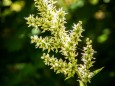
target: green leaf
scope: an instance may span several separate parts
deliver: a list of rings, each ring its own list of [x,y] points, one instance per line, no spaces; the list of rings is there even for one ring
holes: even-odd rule
[[[104,67],[103,67],[99,69],[98,69],[92,72],[95,74],[92,76],[94,76],[100,72]]]

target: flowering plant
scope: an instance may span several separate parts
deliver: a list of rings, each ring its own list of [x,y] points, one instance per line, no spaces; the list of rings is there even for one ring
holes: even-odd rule
[[[41,57],[44,61],[45,65],[51,66],[51,69],[54,69],[54,72],[64,74],[66,78],[64,79],[68,79],[76,74],[77,74],[79,83],[80,83],[80,86],[87,86],[87,83],[90,82],[91,78],[103,69],[101,68],[94,71],[90,71],[90,69],[93,65],[94,61],[91,60],[95,60],[94,59],[93,55],[95,51],[92,48],[92,42],[88,37],[86,40],[86,45],[87,46],[83,47],[81,54],[82,55],[81,59],[82,63],[78,65],[78,61],[77,57],[80,52],[78,52],[78,45],[81,40],[82,35],[81,35],[83,31],[82,26],[82,22],[80,21],[79,20],[78,24],[73,24],[73,30],[67,31],[66,32],[66,28],[64,24],[66,23],[65,18],[66,13],[61,8],[57,10],[55,6],[54,5],[56,2],[52,0],[33,0],[35,1],[35,5],[40,13],[39,14],[40,17],[36,16],[33,14],[32,13],[29,17],[25,18],[27,21],[28,26],[30,27],[30,26],[37,29],[39,28],[42,29],[42,33],[43,33],[50,30],[51,34],[50,36],[42,37],[43,36],[38,37],[38,35],[35,35],[31,36],[31,43],[35,43],[36,48],[41,48],[44,50],[48,50],[47,53],[43,53],[43,56]],[[53,54],[53,56],[49,55],[50,51],[58,52],[62,54],[64,57],[64,59],[60,58],[61,59],[56,58]]]

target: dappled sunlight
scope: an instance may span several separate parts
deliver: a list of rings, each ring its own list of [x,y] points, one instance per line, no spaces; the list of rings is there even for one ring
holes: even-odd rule
[[[3,11],[0,16],[6,17],[5,16],[11,15],[15,12],[20,12],[23,8],[25,6],[25,2],[23,1],[17,1],[13,2],[10,0],[3,0],[2,5],[4,7],[6,7]]]
[[[4,5],[2,6],[9,6],[13,3],[12,2],[11,0],[3,0],[2,4]]]
[[[13,11],[17,12],[21,11],[25,4],[25,2],[23,1],[17,1],[13,3],[12,2],[10,9]]]
[[[107,41],[109,37],[110,31],[110,29],[104,29],[102,33],[97,39],[97,40],[99,43],[103,43]]]
[[[97,5],[99,2],[99,0],[89,0],[90,4],[95,5]]]
[[[103,10],[98,10],[94,15],[95,19],[100,20],[105,18],[105,12],[101,11]]]

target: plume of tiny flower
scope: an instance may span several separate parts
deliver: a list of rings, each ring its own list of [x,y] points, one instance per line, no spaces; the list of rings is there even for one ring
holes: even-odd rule
[[[55,6],[54,5],[56,2],[52,0],[33,0],[35,1],[35,5],[38,11],[40,12],[39,15],[35,16],[34,14],[31,14],[29,17],[25,18],[29,27],[38,28],[42,29],[42,33],[49,31],[51,32],[51,36],[42,37],[42,36],[39,37],[36,35],[31,36],[31,43],[35,43],[36,48],[41,48],[44,50],[48,50],[48,52],[47,53],[43,53],[43,56],[41,57],[44,61],[45,65],[51,66],[51,69],[54,69],[54,72],[59,73],[61,73],[65,75],[66,79],[68,79],[76,74],[78,75],[79,82],[84,84],[84,86],[86,86],[88,81],[89,83],[91,79],[91,78],[100,71],[102,70],[102,68],[92,72],[89,70],[93,65],[94,61],[91,60],[95,59],[93,57],[94,51],[92,48],[91,42],[93,42],[87,38],[86,41],[86,47],[83,48],[84,53],[82,53],[81,62],[82,60],[83,64],[78,64],[77,61],[79,59],[76,59],[77,55],[81,53],[77,52],[77,46],[81,40],[83,30],[82,27],[82,22],[80,21],[76,24],[73,25],[73,30],[69,31],[66,31],[66,28],[64,24],[66,23],[65,15],[66,15],[65,11],[61,10],[63,9],[61,8],[57,10]],[[50,51],[59,52],[66,58],[64,59],[58,59],[54,56],[55,55],[51,56],[49,54]],[[80,86],[82,86],[81,84]]]

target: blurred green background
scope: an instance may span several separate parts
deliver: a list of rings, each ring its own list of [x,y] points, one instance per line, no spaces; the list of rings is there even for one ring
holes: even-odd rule
[[[40,34],[40,31],[36,32],[35,29],[27,27],[26,22],[24,18],[29,16],[29,14],[37,13],[37,11],[35,7],[34,6],[34,1],[32,0],[4,0],[0,1],[0,86],[78,86],[78,83],[76,82],[76,78],[72,78],[65,81],[63,75],[61,74],[56,74],[46,66],[44,64],[40,57],[41,57],[42,53],[43,53],[41,49],[35,49],[35,48],[34,44],[30,44],[30,36],[33,34]],[[79,20],[83,21],[83,27],[85,30],[83,33],[84,38],[81,39],[85,40],[87,36],[93,40],[93,47],[97,52],[94,57],[96,57],[96,62],[94,65],[93,69],[96,69],[104,66],[105,68],[91,80],[91,84],[87,85],[90,86],[115,86],[115,0],[58,0],[57,7],[63,7],[63,8],[68,14],[66,15],[67,21],[67,25],[66,23],[67,29],[71,29],[71,27],[73,23],[77,23]],[[85,45],[81,45],[79,46],[83,46]]]

